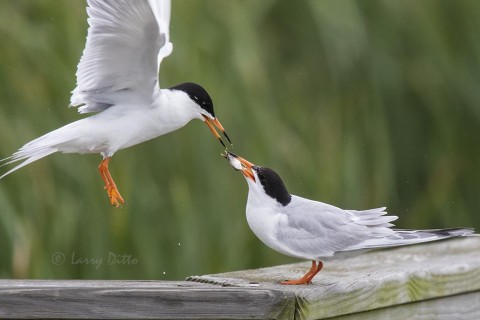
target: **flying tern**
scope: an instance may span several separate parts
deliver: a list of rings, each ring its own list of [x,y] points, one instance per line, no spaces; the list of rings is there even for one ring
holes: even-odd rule
[[[280,282],[288,285],[309,284],[315,276],[323,267],[322,261],[331,259],[359,254],[370,250],[414,244],[467,235],[473,233],[473,229],[458,228],[427,230],[401,230],[391,229],[392,223],[398,216],[386,216],[385,207],[362,211],[352,210],[344,210],[328,204],[311,200],[290,194],[279,175],[271,169],[255,165],[241,157],[227,151],[225,156],[233,168],[242,172],[248,184],[249,189],[246,210],[246,216],[249,227],[260,240],[269,247],[283,254],[302,259],[307,259],[313,261],[310,269],[302,278]]]
[[[179,129],[194,119],[202,120],[218,140],[225,146],[216,128],[224,134],[227,140],[231,142],[223,127],[215,115],[212,100],[206,90],[198,84],[187,82],[165,89],[159,88],[159,70],[162,59],[170,55],[173,47],[169,37],[170,0],[87,0],[87,10],[89,27],[85,47],[77,69],[77,86],[72,92],[70,105],[78,108],[78,113],[97,113],[91,116],[66,125],[48,133],[26,144],[11,156],[2,160],[6,164],[24,160],[23,162],[1,176],[0,179],[26,165],[56,152],[85,154],[90,153],[100,153],[103,158],[98,168],[112,205],[121,207],[125,202],[108,170],[109,161],[117,151],[146,141]]]

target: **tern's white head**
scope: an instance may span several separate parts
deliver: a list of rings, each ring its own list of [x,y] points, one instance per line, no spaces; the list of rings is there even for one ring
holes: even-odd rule
[[[183,94],[182,99],[186,103],[192,114],[192,117],[204,121],[207,126],[224,147],[226,147],[222,139],[215,129],[215,127],[219,129],[231,144],[231,141],[225,130],[219,121],[215,116],[213,104],[211,97],[203,87],[197,84],[189,82],[185,82],[169,88],[168,90],[180,92]]]
[[[229,160],[230,164],[234,169],[242,172],[248,184],[250,191],[259,197],[271,200],[272,199],[282,206],[287,206],[291,200],[291,196],[279,175],[271,169],[266,167],[257,166],[243,158],[230,152],[226,152],[225,158]]]

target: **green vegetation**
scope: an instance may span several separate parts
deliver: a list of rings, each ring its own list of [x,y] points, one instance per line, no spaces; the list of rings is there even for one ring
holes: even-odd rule
[[[480,227],[480,146],[480,1],[347,1],[328,0],[272,1],[245,0],[217,1],[192,0],[173,3],[171,30],[174,52],[162,64],[162,87],[186,81],[200,82],[213,97],[217,115],[234,141],[234,151],[257,164],[275,168],[293,193],[355,210],[388,205],[388,211],[399,216],[398,228]],[[128,205],[122,210],[110,206],[97,171],[100,155],[54,155],[30,165],[0,181],[0,278],[163,279],[182,279],[189,275],[213,273],[260,267],[296,261],[268,249],[251,233],[244,219],[247,187],[241,174],[234,172],[220,155],[221,147],[201,121],[194,121],[180,131],[117,153],[109,166]],[[75,85],[75,69],[84,46],[87,26],[84,1],[6,0],[0,1],[0,158],[6,157],[33,138],[79,118],[75,110],[67,108],[71,91]]]

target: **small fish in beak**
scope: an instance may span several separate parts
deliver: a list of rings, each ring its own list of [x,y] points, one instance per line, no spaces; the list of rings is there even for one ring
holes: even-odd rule
[[[234,169],[238,171],[241,171],[245,177],[250,179],[255,182],[255,177],[252,168],[255,165],[244,159],[242,158],[233,153],[229,152],[225,150],[225,154],[221,155],[226,158]]]

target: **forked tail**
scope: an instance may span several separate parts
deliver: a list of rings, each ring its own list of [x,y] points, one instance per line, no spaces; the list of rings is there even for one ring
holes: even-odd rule
[[[18,161],[25,160],[21,163],[0,176],[0,180],[1,179],[19,169],[33,162],[49,155],[58,151],[54,148],[43,148],[39,150],[32,151],[30,150],[26,150],[22,148],[11,156],[7,158],[0,160],[1,162],[8,161],[1,165],[4,166]]]
[[[364,248],[368,249],[372,249],[386,247],[391,247],[422,243],[456,237],[467,236],[474,233],[474,228],[449,228],[447,229],[414,230],[400,229],[393,230],[395,234],[382,239],[377,239],[367,240],[364,245]]]
[[[26,144],[11,156],[4,159],[0,160],[1,166],[3,166],[20,161],[24,160],[23,162],[8,171],[4,174],[0,176],[0,180],[1,179],[19,169],[35,161],[45,157],[55,152],[60,151],[58,147],[70,139],[66,139],[57,133],[59,129],[57,129],[38,138]]]

